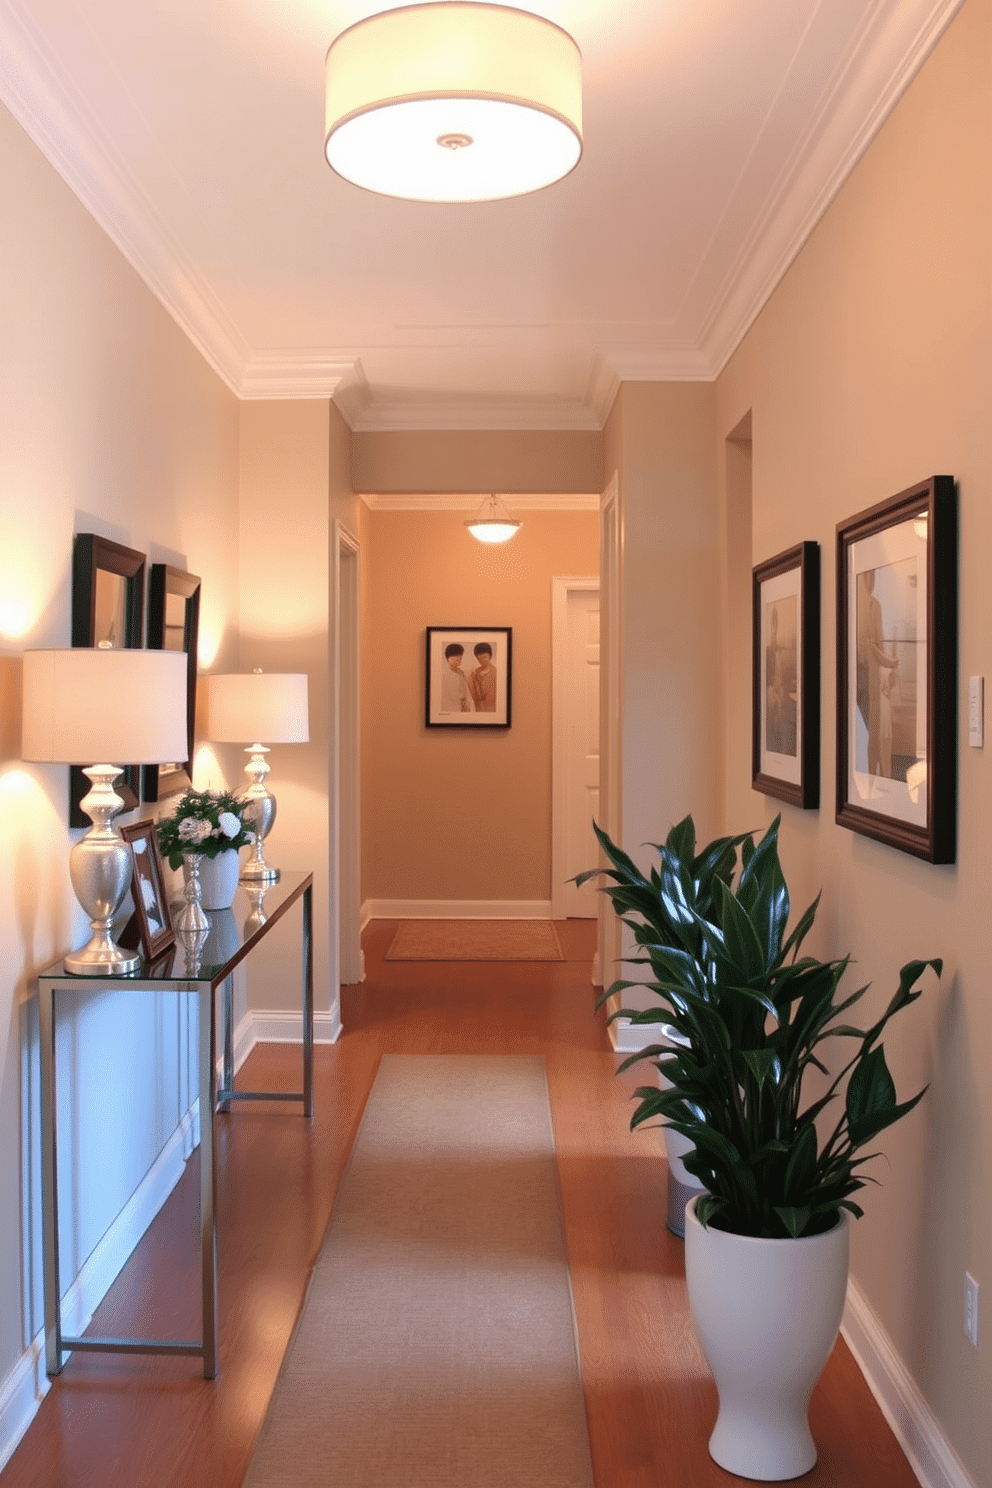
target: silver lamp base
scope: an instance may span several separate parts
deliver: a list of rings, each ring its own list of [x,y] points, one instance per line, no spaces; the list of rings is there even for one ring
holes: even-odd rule
[[[246,751],[250,757],[244,771],[251,783],[240,792],[240,799],[248,803],[250,807],[249,817],[254,828],[254,837],[250,853],[238,875],[241,882],[254,885],[269,885],[279,880],[280,872],[265,861],[263,843],[275,821],[277,805],[276,800],[265,785],[265,778],[271,769],[265,758],[268,748],[259,744],[252,744]]]
[[[91,789],[79,804],[93,822],[91,829],[72,848],[69,859],[70,877],[78,901],[91,921],[92,937],[84,947],[64,957],[65,970],[78,975],[109,976],[133,974],[141,965],[141,955],[121,948],[113,939],[112,922],[130,883],[132,870],[130,850],[119,834],[112,820],[125,804],[112,787],[121,769],[115,766],[97,765],[83,771],[91,783]]]

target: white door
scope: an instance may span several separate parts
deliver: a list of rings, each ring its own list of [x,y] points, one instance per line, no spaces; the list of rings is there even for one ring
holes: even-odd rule
[[[599,583],[597,578],[554,579],[553,608],[555,623],[554,818],[552,865],[552,917],[597,917],[599,899],[594,885],[578,889],[569,881],[579,872],[597,866],[599,854],[591,823],[599,814],[600,764],[599,725],[600,653]]]

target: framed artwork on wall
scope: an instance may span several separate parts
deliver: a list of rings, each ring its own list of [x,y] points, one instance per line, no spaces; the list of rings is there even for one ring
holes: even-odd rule
[[[820,657],[820,556],[817,542],[802,542],[752,569],[752,785],[755,790],[809,810],[819,807]]]
[[[145,554],[90,532],[76,535],[73,548],[72,645],[81,647],[140,648],[142,644],[142,623],[144,596]],[[81,766],[72,765],[70,769],[70,827],[88,827],[92,822],[79,804],[91,787]],[[114,760],[124,768],[114,788],[129,810],[139,803],[140,767]]]
[[[195,710],[197,675],[197,647],[201,580],[198,576],[168,565],[152,564],[150,573],[147,644],[150,649],[163,649],[185,652],[187,659],[187,756],[185,760],[161,765],[144,766],[142,796],[146,802],[156,802],[192,787],[192,758],[195,735]]]
[[[153,821],[147,820],[120,827],[120,834],[129,845],[132,861],[132,877],[131,888],[141,947],[146,961],[154,960],[173,944],[175,937]]]
[[[509,728],[511,720],[511,651],[512,631],[510,627],[469,627],[427,627],[426,635],[426,726],[433,727]]]
[[[957,571],[957,503],[953,477],[937,475],[837,525],[837,823],[934,863],[953,863],[956,849]]]

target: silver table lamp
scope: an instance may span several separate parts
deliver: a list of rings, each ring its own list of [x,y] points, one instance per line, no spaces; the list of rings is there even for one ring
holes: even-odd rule
[[[265,884],[277,881],[280,872],[265,862],[263,845],[276,817],[276,800],[264,782],[271,768],[266,760],[267,744],[304,743],[309,739],[308,710],[308,677],[304,674],[278,674],[255,671],[248,674],[212,674],[206,678],[208,722],[207,737],[214,741],[245,744],[249,759],[244,771],[251,783],[240,792],[241,798],[252,803],[252,817],[255,833],[253,847],[239,877],[246,883]]]
[[[188,748],[186,733],[186,655],[181,653],[132,649],[75,648],[60,650],[28,650],[23,660],[22,758],[27,761],[77,764],[83,761],[120,760],[128,764],[166,763],[185,758]],[[124,766],[99,762],[83,770],[92,786],[80,805],[94,824],[71,849],[68,870],[77,899],[92,923],[89,943],[65,957],[65,969],[78,975],[123,975],[139,968],[141,956],[124,950],[113,941],[112,922],[131,881],[131,855],[113,820],[124,804],[113,785]]]

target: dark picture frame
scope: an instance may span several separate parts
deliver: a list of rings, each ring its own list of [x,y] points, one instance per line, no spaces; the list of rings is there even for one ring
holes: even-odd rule
[[[956,850],[957,646],[957,496],[953,476],[934,476],[837,525],[837,823],[935,864],[953,863]]]
[[[512,670],[512,627],[432,626],[426,628],[426,699],[425,722],[427,727],[508,729],[511,724]]]
[[[72,620],[71,633],[73,647],[141,648],[145,566],[145,554],[95,534],[76,534],[73,549]],[[88,827],[92,821],[79,805],[91,786],[82,770],[95,761],[85,761],[70,767],[70,827]],[[124,809],[132,809],[139,802],[140,770],[138,764],[123,764],[123,771],[113,787],[125,803]]]
[[[819,807],[820,746],[820,550],[817,542],[805,541],[755,566],[752,573],[752,788],[807,810]]]
[[[175,936],[154,822],[150,819],[120,827],[120,834],[130,848],[132,863],[131,890],[142,953],[147,961],[154,961],[175,942]]]
[[[195,718],[197,675],[197,651],[201,579],[196,575],[169,565],[156,563],[150,569],[147,643],[149,649],[162,649],[185,652],[187,659],[187,758],[173,763],[148,765],[143,768],[142,795],[145,802],[157,802],[192,787],[192,761],[195,738]]]

